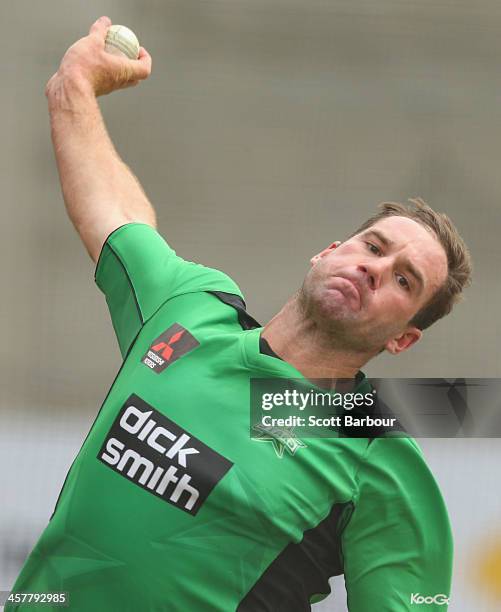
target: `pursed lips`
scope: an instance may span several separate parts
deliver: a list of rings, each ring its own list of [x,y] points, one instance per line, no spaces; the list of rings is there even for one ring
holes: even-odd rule
[[[363,303],[364,292],[358,279],[356,279],[340,275],[336,275],[336,278],[341,278],[344,280],[349,282],[354,288],[357,293],[359,301],[361,307]]]

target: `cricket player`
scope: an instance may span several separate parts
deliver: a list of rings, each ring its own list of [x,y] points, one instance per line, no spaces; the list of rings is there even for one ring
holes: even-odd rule
[[[427,610],[446,610],[450,595],[452,540],[447,511],[437,485],[416,442],[408,436],[395,436],[383,428],[368,437],[335,436],[302,440],[265,428],[255,440],[249,434],[249,391],[251,379],[329,380],[334,394],[338,379],[350,379],[362,394],[372,389],[360,369],[383,350],[398,355],[422,339],[424,330],[449,312],[471,277],[469,252],[450,220],[418,199],[408,204],[386,203],[348,238],[334,242],[312,257],[308,274],[281,310],[263,328],[247,313],[241,289],[225,273],[180,258],[157,232],[155,212],[136,178],[115,151],[98,108],[97,97],[139,83],[151,74],[151,58],[143,47],[136,61],[107,54],[103,47],[110,20],[103,16],[93,24],[88,35],[70,47],[47,86],[52,138],[66,209],[96,267],[96,283],[105,295],[124,362],[68,474],[49,523],[21,571],[13,592],[65,593],[72,611],[286,612],[307,610],[330,592],[329,577],[344,574],[350,612],[401,612],[425,603]],[[26,604],[12,598],[7,610],[23,610]]]

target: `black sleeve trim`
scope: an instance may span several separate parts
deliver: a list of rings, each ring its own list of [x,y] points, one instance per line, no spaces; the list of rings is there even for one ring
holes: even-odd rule
[[[238,320],[243,330],[248,330],[261,327],[260,323],[247,313],[245,301],[239,295],[218,291],[207,291],[224,303],[231,306],[237,310]]]
[[[119,263],[122,268],[133,296],[137,311],[140,323],[140,326],[143,326],[145,322],[140,307],[135,289],[127,270],[123,262],[119,256],[113,248],[109,245],[107,245],[111,252]]]
[[[297,543],[290,543],[283,549],[246,594],[237,607],[237,612],[305,612],[311,610],[310,601],[314,595],[330,593],[329,578],[343,573],[344,569],[341,548],[341,534],[353,510],[353,505],[351,501],[344,503],[334,504],[328,516],[316,526],[304,532],[302,540]]]
[[[106,246],[107,246],[111,249],[108,244],[107,244],[112,235],[123,227],[137,222],[129,222],[119,226],[109,233],[102,245],[98,259],[95,268],[94,274],[94,278],[96,281],[97,274],[97,270],[98,270],[101,259]]]

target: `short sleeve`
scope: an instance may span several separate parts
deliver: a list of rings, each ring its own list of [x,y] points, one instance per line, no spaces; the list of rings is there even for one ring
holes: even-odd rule
[[[142,326],[166,301],[182,294],[200,291],[221,291],[237,295],[243,299],[240,289],[233,280],[221,271],[185,260],[178,256],[154,228],[145,224],[131,223],[120,227],[109,236],[104,244],[96,267],[95,282],[105,295],[122,355],[126,354]]]
[[[439,489],[416,443],[409,438],[379,438],[370,444],[366,462],[359,472],[359,491],[351,518],[344,531],[342,541],[345,577],[350,612],[366,612],[369,608],[381,612],[399,612],[415,610],[417,603],[426,603],[426,610],[433,611],[447,610],[452,574],[453,548],[451,530],[447,511]]]

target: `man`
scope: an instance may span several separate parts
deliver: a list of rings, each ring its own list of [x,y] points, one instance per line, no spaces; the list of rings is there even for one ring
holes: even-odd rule
[[[66,592],[71,610],[265,611],[306,610],[329,592],[328,578],[344,573],[350,612],[408,610],[424,595],[428,610],[446,609],[451,577],[452,543],[447,513],[439,490],[415,442],[407,437],[342,438],[313,438],[295,452],[275,453],[283,439],[268,440],[277,444],[258,444],[248,436],[250,378],[330,379],[354,378],[359,389],[369,388],[359,368],[384,349],[395,355],[411,347],[422,335],[422,331],[450,310],[470,276],[469,255],[449,220],[417,200],[413,208],[390,203],[343,243],[335,242],[315,256],[301,288],[263,329],[247,314],[239,287],[223,273],[180,259],[156,232],[155,214],[136,178],[117,156],[105,128],[95,97],[139,82],[150,74],[151,60],[144,48],[135,62],[104,53],[104,40],[111,21],[103,16],[66,54],[47,87],[53,142],[67,211],[96,266],[96,282],[105,294],[124,361],[95,422],[69,472],[50,522],[13,587],[16,592]]]

